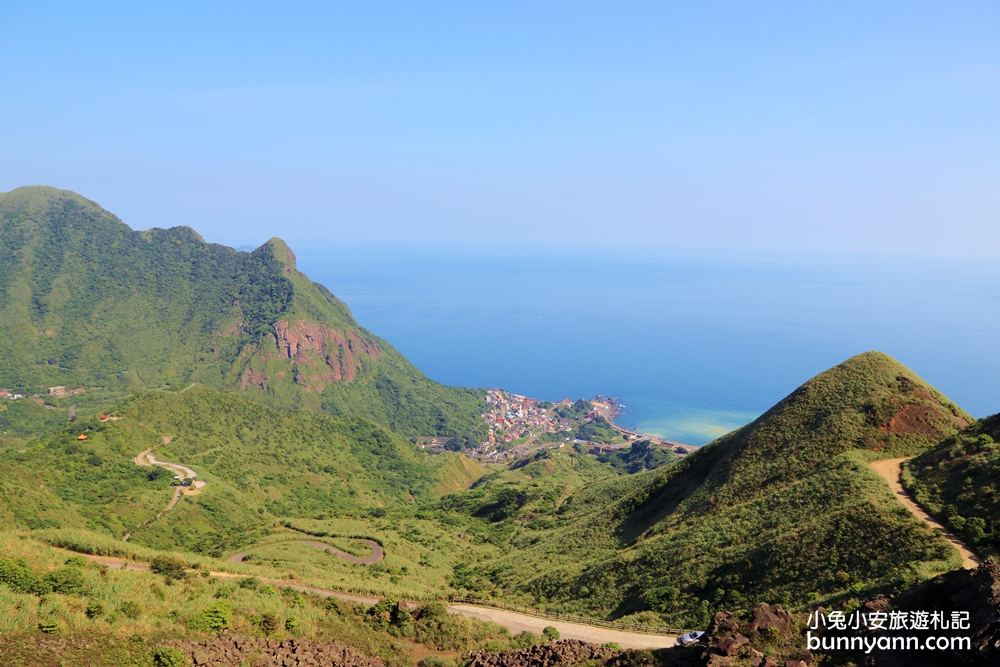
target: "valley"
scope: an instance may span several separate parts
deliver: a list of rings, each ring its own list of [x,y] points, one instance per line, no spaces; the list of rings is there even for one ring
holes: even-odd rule
[[[676,630],[717,627],[721,613],[746,621],[769,614],[807,614],[816,608],[855,610],[875,599],[890,599],[997,553],[998,454],[996,417],[977,421],[911,370],[880,351],[862,352],[809,379],[752,422],[698,448],[619,429],[613,421],[619,407],[613,399],[543,402],[506,391],[449,387],[430,380],[386,342],[356,323],[345,303],[298,271],[293,252],[278,238],[246,253],[206,242],[188,227],[136,232],[94,203],[67,191],[31,187],[0,195],[0,384],[23,397],[3,402],[6,435],[0,446],[0,601],[7,610],[0,632],[16,637],[44,634],[142,639],[146,666],[162,642],[208,640],[225,630],[251,637],[342,642],[390,665],[411,664],[412,643],[431,648],[424,667],[465,667],[474,651],[542,650],[556,635],[600,644],[626,666],[650,665],[654,658],[621,649],[663,650],[675,643]],[[694,655],[673,647],[653,661],[664,666]],[[85,389],[77,394],[45,393],[65,386]]]

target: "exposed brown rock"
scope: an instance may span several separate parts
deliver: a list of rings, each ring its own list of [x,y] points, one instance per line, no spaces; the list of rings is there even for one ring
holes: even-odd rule
[[[353,648],[334,643],[326,643],[305,639],[280,640],[224,635],[204,642],[175,640],[164,644],[176,647],[190,657],[194,665],[209,665],[213,667],[306,667],[310,666],[337,667],[384,667],[382,659],[366,657]]]
[[[780,604],[770,605],[765,603],[761,603],[753,607],[753,621],[751,628],[758,631],[773,627],[777,628],[780,632],[784,633],[788,632],[791,622],[791,615],[782,608]]]
[[[614,656],[617,652],[599,645],[576,640],[568,639],[548,644],[528,647],[524,649],[491,653],[483,651],[474,652],[467,667],[547,667],[555,663],[566,663],[570,665],[589,660],[605,660]]]
[[[708,634],[713,635],[725,632],[738,630],[739,626],[735,619],[733,614],[729,612],[717,612],[714,616],[712,621],[708,629]]]
[[[731,637],[728,637],[721,640],[718,645],[718,649],[728,656],[737,656],[742,647],[749,643],[749,640],[745,637],[739,634],[736,634]]]
[[[242,374],[240,380],[239,389],[245,389],[251,387],[257,387],[263,389],[267,389],[268,377],[261,371],[259,372],[251,368],[247,368]]]
[[[273,335],[279,358],[291,360],[296,371],[295,381],[309,391],[321,392],[326,384],[333,382],[352,382],[366,359],[376,360],[382,357],[382,352],[377,343],[363,339],[358,333],[331,329],[322,325],[298,320],[293,325],[281,319],[273,325]]]

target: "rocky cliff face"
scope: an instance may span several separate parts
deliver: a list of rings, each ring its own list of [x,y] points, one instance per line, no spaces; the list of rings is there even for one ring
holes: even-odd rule
[[[384,354],[376,341],[367,339],[355,331],[333,329],[324,325],[299,319],[294,321],[279,320],[273,326],[271,335],[246,349],[241,356],[250,357],[251,363],[240,375],[239,385],[241,389],[252,387],[268,389],[269,383],[277,377],[289,376],[306,391],[321,393],[328,384],[335,382],[351,383],[367,363],[381,359]]]

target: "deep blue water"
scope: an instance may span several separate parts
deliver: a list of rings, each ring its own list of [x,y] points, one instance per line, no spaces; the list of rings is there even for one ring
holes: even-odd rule
[[[299,268],[345,301],[362,325],[391,343],[433,379],[453,385],[502,388],[542,399],[618,396],[627,408],[619,424],[699,445],[756,417],[812,376],[857,353],[876,348],[895,357],[978,418],[1000,411],[1000,270],[987,264],[877,258],[752,260],[697,259],[598,252],[494,251],[452,248],[351,246],[328,250],[298,250]]]

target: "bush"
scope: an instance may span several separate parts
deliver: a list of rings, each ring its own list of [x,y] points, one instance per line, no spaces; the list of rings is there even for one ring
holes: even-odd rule
[[[201,612],[191,617],[185,622],[185,626],[191,630],[211,631],[220,632],[228,627],[233,614],[233,606],[227,601],[219,601],[208,606]]]
[[[153,650],[152,653],[153,664],[157,667],[183,667],[191,664],[190,660],[181,650],[174,647],[161,647]]]
[[[84,583],[83,575],[80,569],[75,567],[65,567],[46,573],[43,581],[46,589],[56,593],[67,594],[73,594],[78,593],[83,589]]]
[[[209,605],[202,613],[205,619],[208,629],[220,632],[228,627],[233,613],[233,607],[227,602],[221,601]]]
[[[616,642],[609,642],[602,644],[602,647],[610,650],[619,651],[621,650],[621,645]]]
[[[65,565],[69,566],[78,567],[85,567],[87,564],[87,560],[84,556],[78,555],[72,555],[65,561]]]
[[[445,604],[441,602],[431,602],[421,608],[420,618],[432,619],[447,617],[448,615]]]
[[[141,608],[135,601],[127,600],[118,605],[118,611],[125,616],[129,618],[138,618],[141,614]]]
[[[57,632],[59,628],[58,622],[54,620],[46,620],[39,623],[38,627],[40,631],[47,634],[51,634]]]
[[[284,625],[287,632],[293,632],[299,627],[299,622],[296,617],[292,616],[287,618]]]
[[[169,580],[180,580],[186,578],[186,565],[185,561],[175,556],[161,555],[153,558],[150,566],[150,570],[155,573],[164,575]]]
[[[278,621],[275,615],[270,613],[264,613],[261,618],[260,625],[261,630],[267,637],[278,630]]]
[[[85,611],[86,616],[91,619],[99,617],[103,615],[105,610],[101,603],[96,601],[92,601],[86,606]]]
[[[41,580],[27,565],[23,560],[14,561],[8,558],[0,557],[0,583],[5,584],[16,592],[28,594],[41,594],[46,592],[46,587]]]
[[[541,643],[540,637],[528,631],[523,631],[515,635],[511,640],[511,644],[512,648],[517,649],[527,648]]]
[[[551,642],[557,641],[560,637],[560,633],[555,627],[551,626],[546,626],[543,630],[542,634],[544,638]]]
[[[453,663],[450,661],[434,655],[431,655],[424,658],[418,663],[419,667],[450,667]]]
[[[248,577],[240,580],[238,585],[242,589],[246,589],[255,590],[259,587],[261,582],[258,578],[254,577]]]

